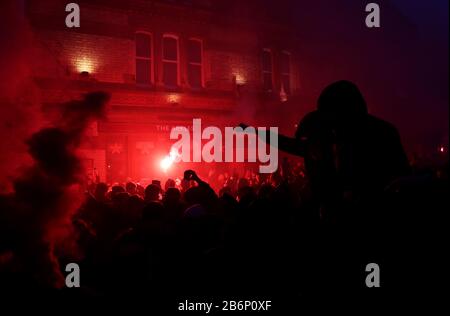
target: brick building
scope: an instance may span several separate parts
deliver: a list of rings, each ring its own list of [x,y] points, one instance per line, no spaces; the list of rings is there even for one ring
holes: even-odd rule
[[[260,6],[260,1],[210,1],[206,0],[176,1],[137,0],[127,1],[78,1],[81,19],[79,28],[68,28],[65,24],[67,1],[52,0],[48,1],[28,0],[25,7],[33,34],[36,57],[32,68],[44,105],[48,109],[62,101],[77,98],[84,92],[101,90],[111,93],[111,106],[107,120],[99,122],[92,128],[91,137],[83,150],[89,170],[97,172],[102,181],[123,181],[128,177],[137,180],[154,176],[157,169],[154,164],[168,152],[172,142],[169,138],[170,129],[175,126],[191,126],[193,118],[201,118],[204,125],[232,126],[242,120],[265,123],[265,118],[270,114],[271,126],[293,126],[294,122],[287,114],[289,102],[298,102],[301,91],[298,61],[298,40],[287,19],[274,17],[269,6]]]

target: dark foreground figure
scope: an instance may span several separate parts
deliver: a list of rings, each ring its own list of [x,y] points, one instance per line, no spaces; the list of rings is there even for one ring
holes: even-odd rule
[[[24,264],[15,262],[15,240],[9,236],[1,241],[2,259],[0,269],[1,287],[12,295],[36,293],[68,303],[90,301],[106,303],[110,308],[119,304],[131,307],[142,306],[148,310],[161,309],[164,315],[175,312],[179,303],[187,299],[198,302],[212,300],[220,305],[222,299],[237,300],[271,300],[274,311],[302,310],[309,305],[317,309],[338,299],[345,305],[366,302],[372,306],[390,301],[398,303],[402,296],[410,300],[419,296],[437,280],[441,271],[436,253],[439,243],[439,230],[433,228],[447,208],[446,193],[449,184],[446,178],[424,177],[412,174],[397,132],[393,126],[368,114],[364,99],[355,85],[344,80],[328,86],[319,97],[317,110],[307,115],[300,123],[294,139],[279,135],[280,149],[305,157],[305,175],[284,164],[282,170],[268,178],[230,180],[218,194],[192,170],[185,171],[183,186],[176,187],[174,181],[168,181],[164,190],[155,183],[144,188],[132,183],[112,187],[99,183],[87,193],[85,202],[72,219],[78,251],[75,255],[61,251],[57,259],[62,268],[69,262],[79,262],[81,270],[81,288],[47,289],[40,284],[39,277],[32,276]],[[366,267],[370,262],[380,266],[381,288],[366,288]],[[0,201],[4,210],[12,202],[4,196]]]

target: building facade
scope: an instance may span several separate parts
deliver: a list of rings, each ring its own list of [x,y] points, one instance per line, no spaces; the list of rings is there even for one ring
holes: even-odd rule
[[[56,0],[45,1],[27,0],[25,10],[33,35],[36,58],[33,65],[33,75],[39,89],[44,107],[49,109],[64,101],[80,98],[82,94],[91,91],[106,91],[112,95],[107,120],[96,122],[83,149],[89,172],[105,182],[124,181],[128,178],[138,181],[157,175],[157,162],[168,153],[172,142],[169,137],[171,128],[177,126],[192,126],[192,118],[201,118],[204,125],[234,126],[242,120],[274,126],[294,128],[294,122],[289,115],[289,102],[299,102],[302,93],[299,62],[299,41],[289,22],[272,18],[267,7],[262,8],[259,1],[207,1],[203,0],[177,1],[136,0],[128,1],[76,1],[80,8],[80,27],[68,28],[65,24],[67,2]]]

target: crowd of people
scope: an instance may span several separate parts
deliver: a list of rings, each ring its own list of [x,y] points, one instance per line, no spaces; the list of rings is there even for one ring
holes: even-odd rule
[[[202,180],[194,170],[186,170],[180,180],[169,179],[163,184],[156,180],[145,187],[132,182],[110,185],[98,182],[89,186],[83,204],[71,217],[77,252],[72,254],[54,249],[60,268],[76,259],[82,274],[82,286],[77,293],[84,297],[133,298],[145,296],[149,303],[157,304],[169,298],[218,296],[222,297],[279,298],[284,302],[294,304],[306,296],[318,297],[339,295],[350,292],[361,294],[366,287],[367,263],[379,264],[383,272],[383,287],[393,291],[410,289],[431,278],[430,274],[439,273],[434,252],[440,238],[434,224],[439,222],[447,208],[448,170],[439,173],[439,177],[414,173],[403,151],[397,131],[393,126],[368,114],[364,100],[356,87],[348,82],[338,82],[326,88],[319,99],[318,109],[303,118],[294,139],[279,135],[281,150],[302,156],[305,163],[293,165],[284,159],[276,173],[264,175],[249,172],[241,176],[221,175],[219,184]]]
[[[423,225],[432,217],[421,208],[427,207],[432,209],[433,214],[443,210],[446,179],[416,177],[399,179],[386,188],[376,199],[362,202],[349,201],[338,216],[324,211],[311,191],[309,181],[302,168],[280,168],[280,172],[264,177],[256,177],[251,172],[240,178],[228,177],[220,190],[215,191],[192,170],[187,170],[181,182],[169,179],[162,186],[158,180],[144,187],[131,182],[109,186],[101,182],[91,186],[87,193],[85,202],[73,218],[82,255],[83,286],[98,295],[143,295],[149,293],[156,296],[183,297],[190,295],[275,295],[289,298],[303,291],[322,294],[342,288],[356,290],[365,287],[365,265],[371,262],[381,262],[395,271],[396,259],[404,255],[411,256],[422,247],[414,225],[421,220]],[[399,285],[408,277],[406,272],[392,276],[392,284]]]
[[[162,186],[158,180],[144,187],[131,182],[109,186],[103,182],[90,186],[85,202],[73,218],[73,223],[77,230],[79,247],[83,250],[83,283],[100,291],[140,291],[144,288],[156,291],[185,291],[191,294],[197,291],[225,290],[240,291],[261,291],[273,289],[273,282],[286,282],[290,277],[280,277],[289,271],[280,267],[294,263],[293,258],[288,259],[287,248],[291,247],[289,240],[293,241],[297,219],[295,209],[300,208],[301,194],[307,194],[303,188],[306,182],[303,172],[276,173],[264,178],[248,173],[246,177],[236,178],[231,176],[224,179],[224,186],[217,192],[206,182],[201,180],[193,170],[187,170],[181,182],[169,179]],[[311,216],[311,223],[320,220]]]
[[[366,265],[373,262],[386,267],[384,282],[391,288],[408,288],[410,273],[420,274],[405,267],[406,262],[431,257],[430,240],[438,239],[433,233],[427,234],[417,232],[431,226],[446,208],[445,193],[448,182],[446,177],[425,177],[414,174],[394,126],[369,114],[363,96],[352,82],[340,81],[327,86],[318,99],[317,110],[306,115],[299,124],[294,139],[278,134],[280,150],[303,157],[304,164],[291,167],[285,159],[277,172],[269,176],[250,174],[240,177],[228,177],[216,191],[192,170],[187,170],[181,182],[170,180],[162,187],[158,181],[143,188],[131,183],[109,189],[103,184],[98,184],[74,219],[80,235],[80,246],[85,252],[84,270],[92,271],[88,284],[105,291],[136,291],[140,293],[143,288],[154,293],[176,295],[214,294],[229,295],[277,295],[287,298],[297,295],[334,293],[346,289],[357,290],[365,287]]]

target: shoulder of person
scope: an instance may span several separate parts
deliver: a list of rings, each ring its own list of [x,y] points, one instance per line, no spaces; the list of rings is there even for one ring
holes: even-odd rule
[[[397,128],[391,123],[382,119],[379,118],[372,115],[368,115],[368,125],[378,129],[381,132],[388,134],[398,134]]]

